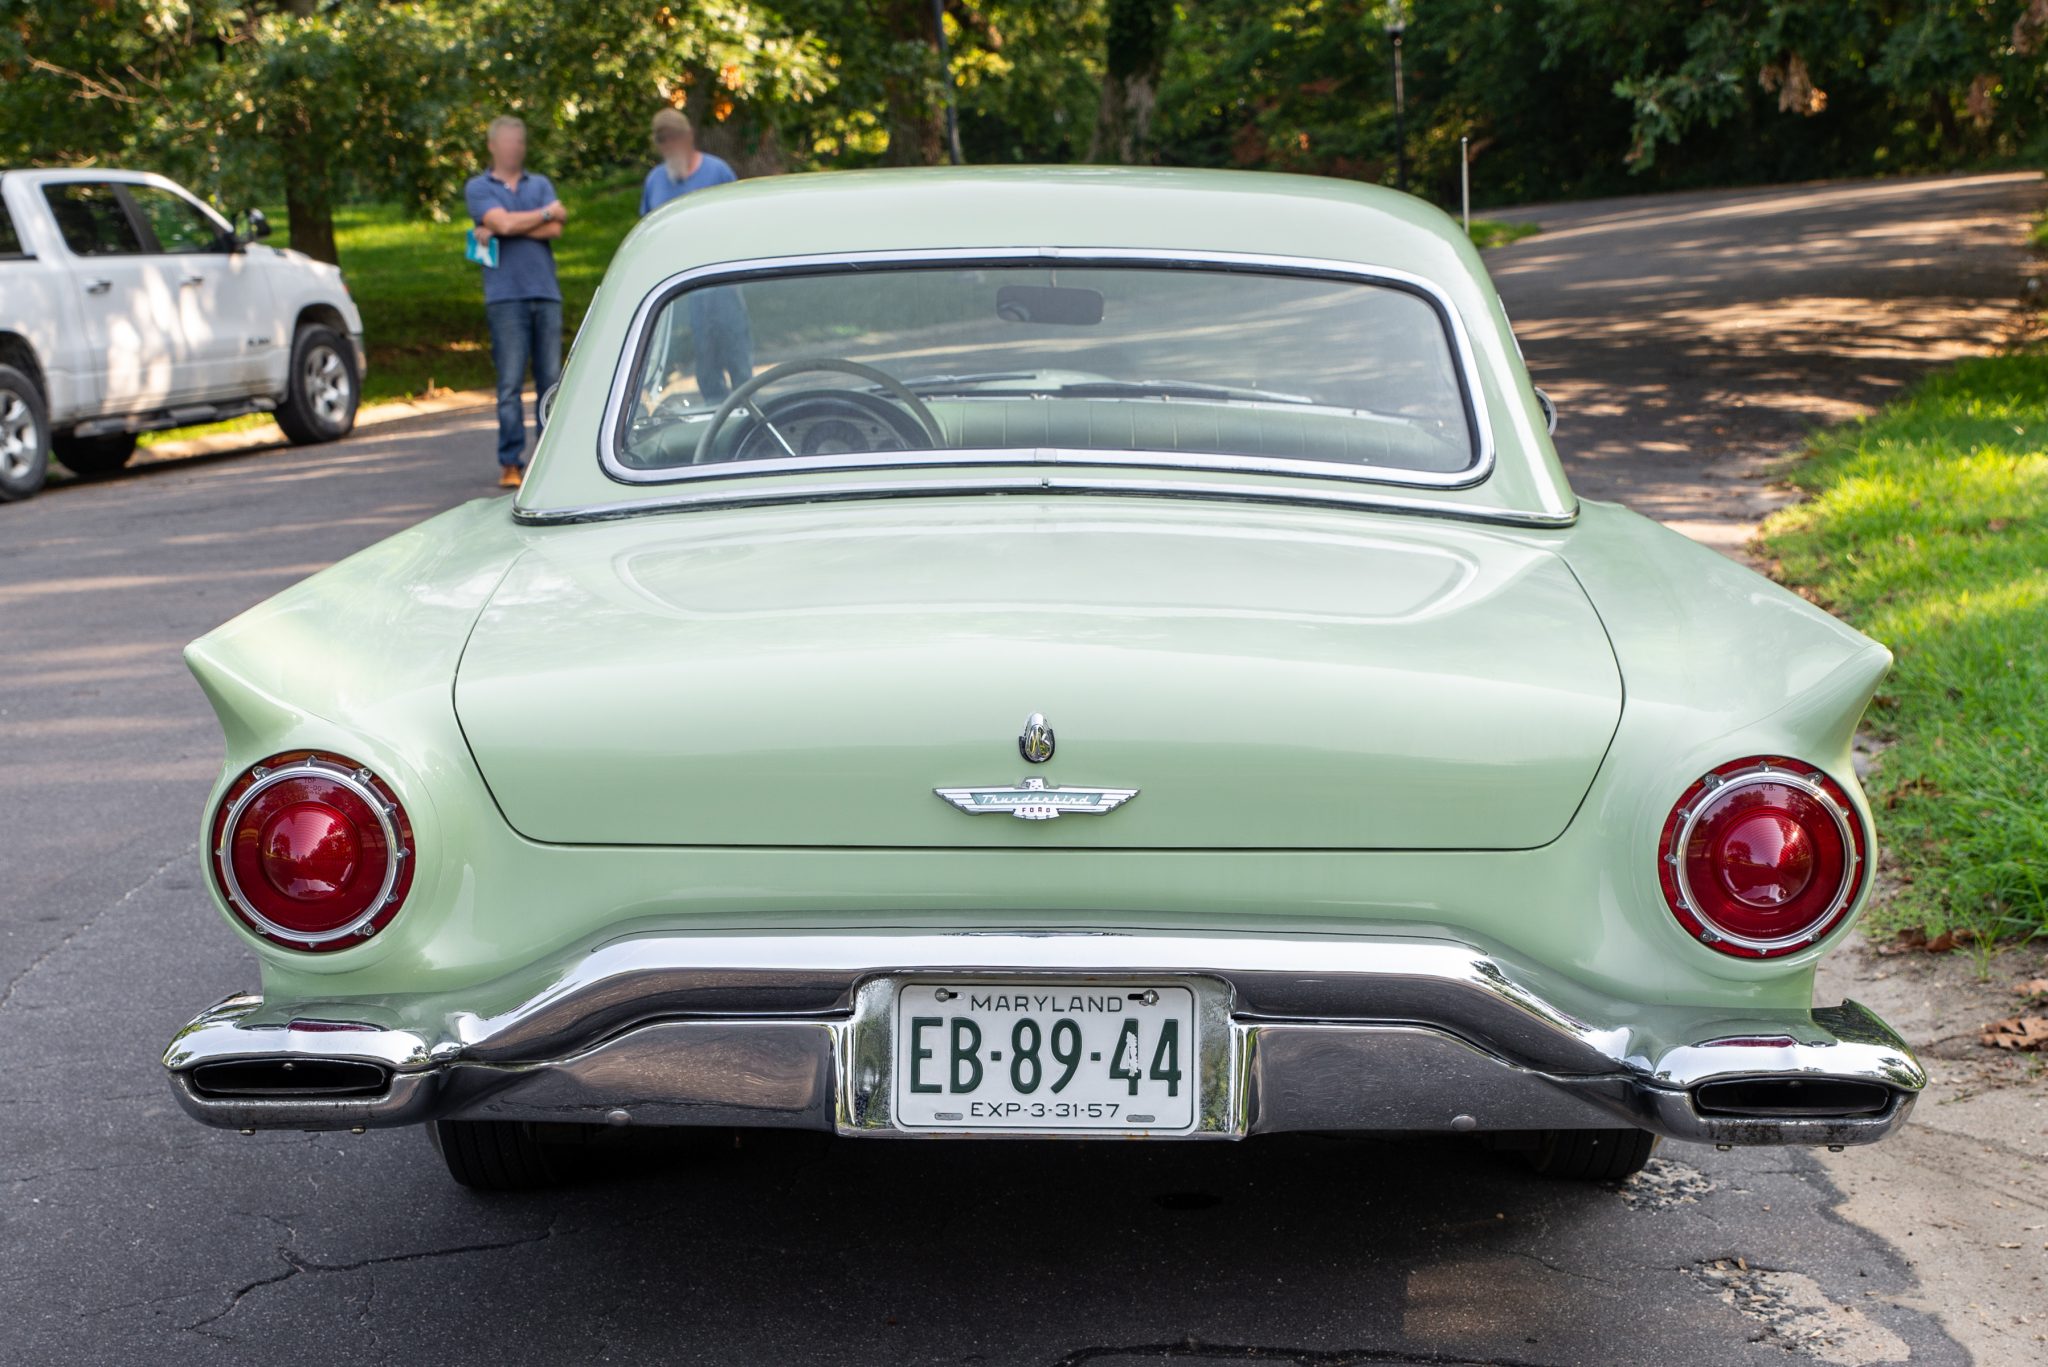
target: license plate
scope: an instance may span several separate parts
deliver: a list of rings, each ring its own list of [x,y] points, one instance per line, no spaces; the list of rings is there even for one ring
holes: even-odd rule
[[[1194,992],[1186,986],[1154,984],[1031,985],[906,984],[897,991],[893,1112],[898,1126],[916,1130],[1105,1131],[1122,1133],[1188,1131],[1194,1127],[1198,1050]]]

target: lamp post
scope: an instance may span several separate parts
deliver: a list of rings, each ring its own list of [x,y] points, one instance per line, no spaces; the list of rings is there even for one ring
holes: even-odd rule
[[[1405,139],[1405,94],[1402,55],[1403,38],[1407,24],[1405,0],[1390,0],[1384,29],[1390,35],[1395,119],[1397,189],[1404,193],[1408,190],[1407,163]]]

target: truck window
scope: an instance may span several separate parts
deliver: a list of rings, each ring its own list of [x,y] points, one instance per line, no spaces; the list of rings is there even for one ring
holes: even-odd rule
[[[127,187],[129,196],[151,228],[158,252],[173,254],[205,253],[221,250],[223,245],[222,228],[190,200],[171,191],[151,185],[132,184]]]
[[[143,250],[140,239],[113,184],[72,182],[45,186],[44,194],[68,248],[78,256],[137,255]]]
[[[24,255],[21,241],[4,202],[0,200],[0,260],[19,257]]]

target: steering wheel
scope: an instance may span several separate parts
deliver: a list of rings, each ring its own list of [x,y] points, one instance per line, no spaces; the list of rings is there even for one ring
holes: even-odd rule
[[[932,449],[946,445],[945,435],[928,407],[907,387],[890,375],[864,364],[836,358],[812,358],[784,362],[740,384],[718,405],[700,439],[692,463],[700,463],[713,459],[723,427],[739,412],[746,411],[790,458],[801,454],[774,425],[768,411],[754,398],[763,388],[790,375],[814,372],[838,372],[871,381],[906,407]],[[815,402],[833,397],[830,390],[790,397]],[[743,444],[750,444],[755,434],[749,433]]]

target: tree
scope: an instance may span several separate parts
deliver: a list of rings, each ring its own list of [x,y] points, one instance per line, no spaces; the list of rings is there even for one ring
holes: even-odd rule
[[[1171,0],[1108,0],[1104,68],[1100,105],[1087,159],[1132,164],[1153,160],[1152,127],[1160,83],[1174,26],[1175,8]]]
[[[335,259],[334,207],[356,196],[400,201],[423,213],[445,218],[479,157],[484,126],[493,113],[521,113],[568,170],[609,170],[645,156],[647,116],[660,102],[682,103],[696,88],[703,119],[716,126],[744,103],[770,110],[810,99],[828,85],[818,44],[764,9],[733,0],[527,3],[520,0],[120,0],[1,0],[0,161],[76,163],[132,161],[166,170],[228,202],[284,199],[293,247],[326,261]]]

